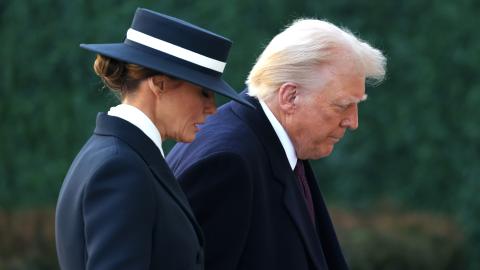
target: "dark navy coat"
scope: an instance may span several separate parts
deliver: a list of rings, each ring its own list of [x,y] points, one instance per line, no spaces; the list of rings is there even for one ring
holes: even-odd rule
[[[305,270],[309,269],[326,270],[342,270],[347,268],[330,218],[310,165],[305,161],[306,175],[308,179],[315,207],[316,227],[312,223],[305,203],[283,148],[275,132],[256,99],[247,98],[257,109],[253,109],[230,102],[220,108],[216,114],[208,118],[206,124],[202,126],[194,142],[190,144],[177,144],[167,157],[167,162],[179,181],[187,196],[205,235],[205,269],[212,270]]]
[[[186,198],[156,145],[139,129],[127,121],[101,113],[97,118],[97,123],[94,133],[78,154],[66,176],[59,197],[56,212],[56,240],[58,257],[61,269],[66,270],[86,269],[90,270],[147,269],[172,269],[184,270],[203,269],[203,240],[200,228],[196,222]]]

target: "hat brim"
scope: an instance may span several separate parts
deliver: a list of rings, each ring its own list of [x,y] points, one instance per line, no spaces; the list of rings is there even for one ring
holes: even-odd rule
[[[203,87],[249,107],[256,108],[251,104],[245,100],[229,85],[225,81],[218,77],[200,72],[163,57],[147,53],[124,43],[114,43],[112,44],[80,44],[81,48],[126,62],[143,66],[160,72],[192,83]]]

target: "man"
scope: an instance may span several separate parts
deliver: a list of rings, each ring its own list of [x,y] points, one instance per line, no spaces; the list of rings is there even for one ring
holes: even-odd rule
[[[219,109],[217,114],[208,119],[192,144],[177,144],[166,159],[185,191],[206,238],[205,254],[206,258],[206,269],[213,270],[266,270],[347,269],[347,265],[340,249],[332,223],[308,161],[328,156],[347,129],[355,130],[358,126],[358,103],[366,99],[365,90],[365,79],[380,81],[385,73],[385,58],[381,52],[347,32],[327,22],[318,20],[298,20],[272,40],[258,59],[247,80],[249,101],[256,106],[256,110],[230,102]]]

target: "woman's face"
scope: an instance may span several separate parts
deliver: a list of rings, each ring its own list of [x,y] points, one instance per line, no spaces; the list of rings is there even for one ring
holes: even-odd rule
[[[182,80],[173,79],[165,81],[164,104],[166,110],[165,127],[165,139],[169,138],[181,142],[190,142],[195,139],[195,135],[199,130],[199,126],[205,122],[207,116],[216,112],[214,93],[201,87]]]

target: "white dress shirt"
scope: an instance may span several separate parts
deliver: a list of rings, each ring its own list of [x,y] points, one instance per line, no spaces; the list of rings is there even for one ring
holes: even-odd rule
[[[118,117],[132,124],[138,128],[153,141],[160,151],[163,157],[165,157],[162,147],[162,143],[161,136],[158,130],[151,120],[140,110],[133,106],[125,104],[121,104],[114,107],[111,107],[107,114],[112,116]]]
[[[287,158],[292,169],[292,171],[295,167],[298,159],[296,155],[294,147],[287,133],[283,127],[269,108],[263,101],[259,100],[261,106],[273,128],[281,143],[285,151]]]

